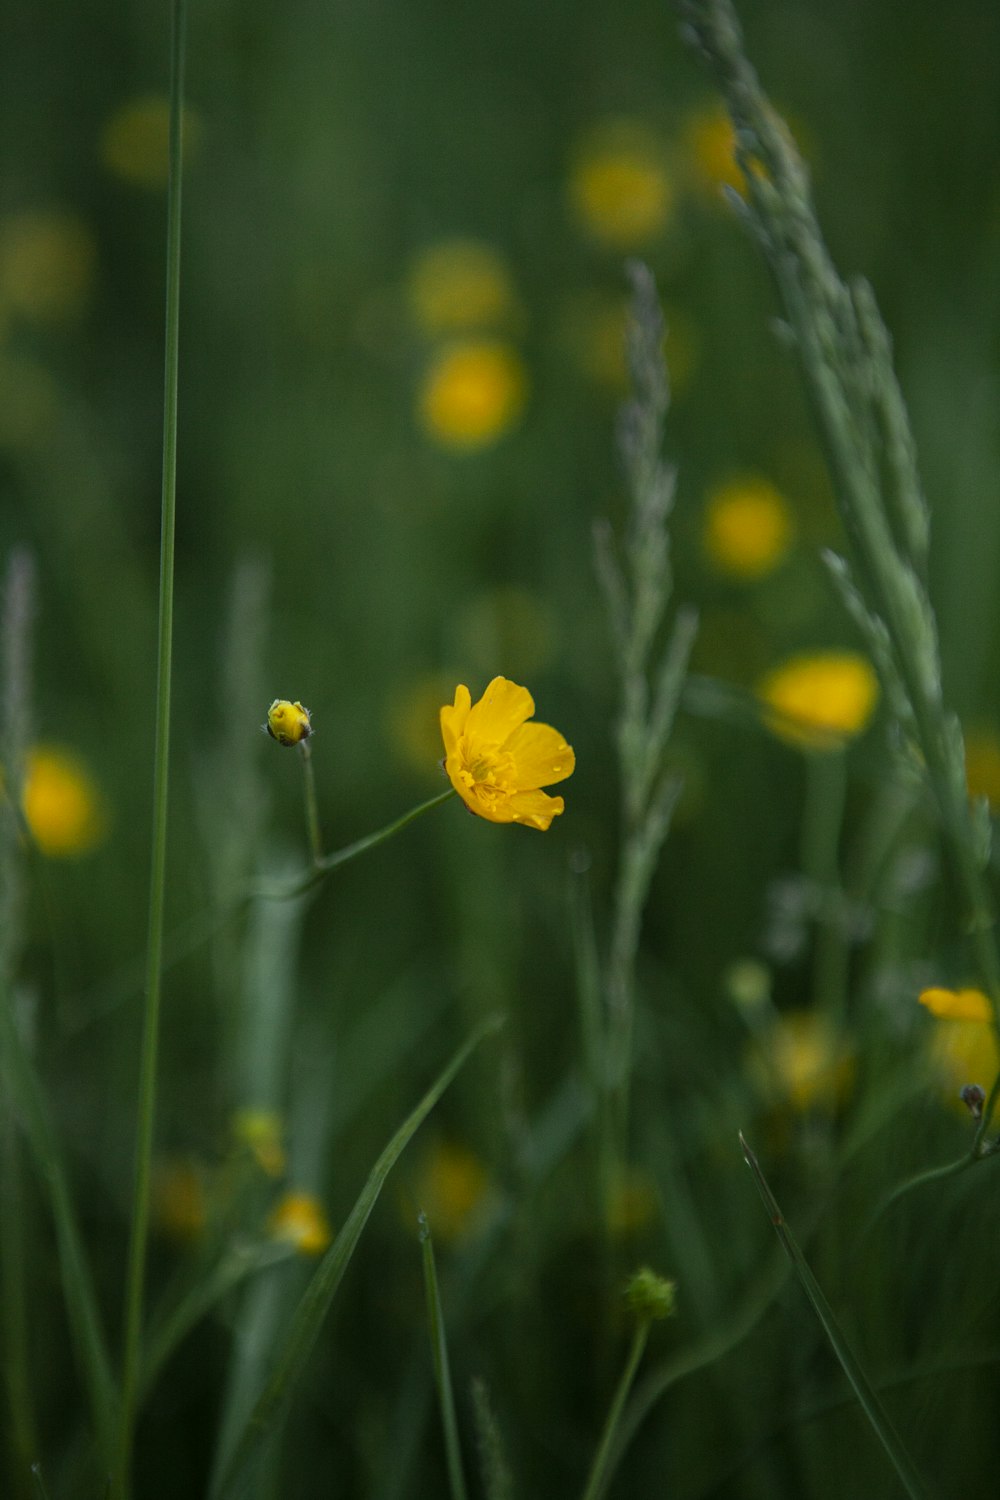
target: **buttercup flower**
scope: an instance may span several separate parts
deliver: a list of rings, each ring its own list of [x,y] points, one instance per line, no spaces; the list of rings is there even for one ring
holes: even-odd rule
[[[466,1147],[454,1142],[439,1142],[425,1160],[417,1184],[417,1194],[436,1237],[445,1242],[459,1241],[474,1227],[489,1192],[490,1183],[488,1171],[482,1161]]]
[[[121,179],[140,187],[158,189],[166,185],[168,179],[169,133],[169,100],[164,96],[150,95],[136,98],[121,106],[106,122],[100,141],[100,154],[106,168]],[[185,157],[197,138],[200,123],[190,110],[184,110],[181,123],[182,147]]]
[[[793,521],[787,502],[774,486],[764,479],[750,478],[725,483],[711,494],[706,510],[703,540],[706,552],[717,570],[738,579],[750,581],[763,577],[779,565],[787,554],[793,535]]]
[[[1000,738],[994,729],[985,727],[974,727],[965,731],[966,772],[968,789],[971,797],[985,796],[993,809],[1000,808]]]
[[[427,333],[433,335],[450,334],[493,327],[503,323],[515,308],[515,297],[507,268],[498,252],[490,246],[473,240],[453,239],[440,242],[425,249],[415,261],[410,274],[408,288],[410,305],[415,322]]]
[[[23,812],[34,841],[42,854],[51,858],[74,857],[88,853],[103,840],[107,824],[103,802],[96,784],[82,761],[71,752],[53,746],[36,746],[27,753],[22,793]]]
[[[427,368],[419,394],[420,417],[427,434],[446,447],[470,451],[486,447],[501,437],[519,419],[525,400],[527,381],[522,361],[513,348],[503,342],[486,340],[456,343],[441,350]]]
[[[291,1243],[301,1254],[313,1256],[322,1253],[331,1242],[332,1233],[323,1208],[315,1196],[301,1191],[295,1191],[284,1194],[268,1219],[268,1228],[273,1238]]]
[[[267,732],[280,744],[286,746],[295,745],[308,738],[312,732],[310,711],[297,701],[275,700],[268,710],[266,726]]]
[[[456,687],[454,703],[440,708],[440,722],[446,755],[445,768],[451,782],[471,811],[494,823],[517,823],[547,831],[554,816],[564,812],[563,798],[549,796],[540,789],[571,776],[575,766],[574,752],[559,732],[546,724],[528,724],[536,708],[528,690],[499,675],[491,681],[482,698],[473,706],[469,690],[464,684]]]
[[[992,1021],[993,1013],[989,1001],[984,993],[974,988],[964,988],[957,991],[942,987],[930,987],[920,993],[919,1001],[931,1014],[940,1019],[988,1023]]]
[[[735,157],[736,137],[729,116],[722,107],[713,106],[693,115],[689,120],[686,131],[686,142],[691,162],[699,186],[714,196],[718,195],[720,186],[725,184],[742,193],[744,184],[743,176]]]
[[[823,1016],[812,1012],[794,1011],[776,1018],[767,1035],[755,1044],[749,1059],[749,1070],[762,1095],[777,1104],[786,1104],[796,1112],[833,1108],[848,1090],[853,1077],[854,1067],[850,1051]]]
[[[767,675],[757,687],[758,697],[772,713],[767,715],[767,724],[777,736],[792,744],[815,749],[829,749],[860,734],[868,725],[878,700],[878,682],[872,665],[858,653],[830,651],[793,657]]]
[[[656,139],[645,127],[634,121],[615,121],[599,128],[581,149],[570,180],[570,195],[578,217],[591,236],[618,251],[639,247],[649,242],[662,230],[672,208],[673,194],[663,166],[662,152]]]

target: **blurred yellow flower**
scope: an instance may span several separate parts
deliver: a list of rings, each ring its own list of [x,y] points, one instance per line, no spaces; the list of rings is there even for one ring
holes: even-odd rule
[[[270,736],[283,746],[293,746],[308,738],[312,732],[310,711],[297,701],[281,700],[274,700],[267,711],[266,729]]]
[[[736,136],[728,114],[720,105],[695,112],[686,123],[685,140],[689,160],[698,186],[713,196],[718,196],[721,185],[727,185],[742,193],[743,187],[743,176],[735,157]]]
[[[794,536],[794,523],[788,503],[774,486],[762,478],[749,477],[726,483],[712,492],[706,508],[703,541],[706,553],[718,571],[742,580],[759,579],[775,569],[787,555]]]
[[[429,436],[445,446],[470,451],[486,447],[495,442],[517,422],[526,399],[527,379],[523,363],[512,346],[496,341],[468,341],[447,346],[436,354],[426,370],[419,391],[419,412],[423,427]]]
[[[776,735],[790,744],[808,748],[828,749],[860,734],[868,725],[878,700],[878,681],[872,665],[858,653],[844,651],[828,651],[795,656],[772,671],[758,684],[757,695],[768,710],[765,721]]]
[[[207,1217],[205,1190],[202,1174],[191,1162],[181,1159],[169,1159],[156,1164],[153,1175],[153,1214],[155,1221],[168,1236],[181,1241],[188,1241],[198,1238],[205,1228]]]
[[[92,232],[80,218],[69,212],[58,210],[32,210],[13,215],[0,223],[0,313],[13,312],[39,322],[54,323],[73,318],[81,312],[91,291],[96,265],[96,243]]]
[[[440,760],[440,736],[438,714],[442,696],[447,694],[454,679],[434,674],[410,680],[400,687],[390,700],[387,719],[391,743],[401,763],[413,770],[426,772],[435,760]]]
[[[655,1183],[647,1171],[635,1166],[625,1166],[617,1174],[612,1184],[608,1213],[608,1228],[613,1235],[624,1237],[637,1233],[654,1219],[658,1206],[658,1196]]]
[[[102,797],[88,769],[73,752],[58,747],[39,745],[30,750],[26,759],[22,798],[23,812],[34,841],[41,853],[50,858],[72,857],[88,853],[98,845],[105,836],[107,820]]]
[[[965,1108],[960,1099],[960,1090],[970,1084],[980,1084],[988,1093],[1000,1069],[1000,1051],[995,1028],[991,1022],[971,1019],[939,1019],[935,1022],[928,1044],[929,1058],[945,1099],[964,1114]]]
[[[433,336],[452,335],[497,327],[510,317],[517,305],[509,272],[500,254],[492,246],[470,239],[453,239],[440,242],[422,251],[413,263],[408,282],[409,303],[414,321],[425,333]]]
[[[286,1160],[283,1144],[283,1127],[280,1114],[272,1111],[250,1108],[242,1108],[235,1113],[232,1123],[233,1136],[238,1145],[247,1147],[263,1172],[272,1177],[280,1177],[285,1170]]]
[[[949,1019],[965,1021],[992,1022],[993,1012],[987,996],[980,990],[973,988],[964,988],[957,991],[942,987],[933,987],[923,990],[919,996],[919,1002],[934,1016],[940,1019]]]
[[[466,1147],[454,1142],[439,1142],[424,1159],[416,1186],[417,1198],[435,1236],[445,1242],[455,1242],[466,1236],[474,1227],[487,1198],[490,1185],[489,1173],[480,1159]]]
[[[966,774],[969,793],[975,797],[986,797],[993,809],[1000,807],[1000,739],[995,730],[983,727],[972,727],[965,732]]]
[[[457,686],[453,704],[441,707],[440,722],[446,755],[445,768],[451,782],[471,811],[493,823],[518,823],[540,830],[548,830],[553,817],[565,811],[562,797],[551,797],[539,789],[569,777],[575,768],[575,754],[561,734],[549,725],[528,723],[536,708],[528,690],[499,675],[492,680],[482,697],[473,707],[469,690],[465,685]]]
[[[674,196],[664,166],[662,149],[655,136],[637,121],[616,121],[598,128],[581,146],[570,175],[570,197],[577,217],[592,237],[618,252],[645,246],[663,230],[671,211]]]
[[[291,1243],[301,1254],[314,1256],[322,1253],[332,1241],[332,1233],[324,1210],[316,1196],[300,1191],[285,1193],[269,1216],[268,1229],[273,1238]]]
[[[169,101],[165,96],[147,95],[130,100],[113,113],[104,126],[100,141],[100,153],[104,166],[114,175],[134,185],[151,189],[161,189],[168,181]],[[182,116],[182,148],[186,159],[198,139],[201,124],[190,110],[185,109]]]
[[[775,1020],[763,1042],[755,1042],[750,1059],[750,1071],[763,1095],[773,1102],[786,1104],[798,1113],[812,1108],[831,1109],[841,1100],[852,1082],[854,1070],[853,1059],[825,1017],[814,1012],[796,1011],[784,1014]]]

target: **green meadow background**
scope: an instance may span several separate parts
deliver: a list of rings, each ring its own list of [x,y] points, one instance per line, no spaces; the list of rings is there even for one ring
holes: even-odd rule
[[[837,1313],[935,1494],[988,1493],[999,1463],[996,1167],[989,1161],[869,1215],[904,1177],[962,1154],[973,1129],[932,1060],[934,1022],[916,1003],[923,987],[978,984],[930,806],[906,795],[886,708],[842,751],[811,754],[772,735],[752,708],[761,675],[798,653],[862,650],[819,556],[844,546],[828,475],[765,267],[696,143],[720,105],[669,4],[262,3],[206,0],[190,6],[183,231],[175,655],[165,979],[149,1300],[153,1311],[234,1242],[267,1234],[283,1192],[307,1192],[337,1231],[386,1139],[475,1024],[505,1014],[408,1149],[374,1211],[255,1496],[423,1500],[449,1492],[424,1303],[417,1212],[430,1217],[470,1496],[581,1494],[629,1342],[620,1285],[642,1263],[677,1281],[677,1314],[652,1330],[612,1495],[691,1500],[901,1494],[763,1214],[736,1135],[746,1132]],[[24,851],[29,893],[14,981],[59,1130],[113,1348],[118,1344],[130,1198],[148,877],[162,423],[167,7],[12,3],[0,47],[0,557],[24,546],[36,561],[32,740],[74,754],[95,818],[77,849]],[[1000,264],[1000,10],[989,0],[744,2],[748,51],[810,164],[821,223],[840,271],[869,277],[893,339],[932,514],[931,579],[947,698],[967,729],[976,789],[1000,800],[998,268]],[[648,898],[639,957],[629,1168],[613,1214],[599,1192],[580,999],[580,909],[590,910],[600,953],[610,931],[620,839],[616,669],[593,560],[593,522],[627,515],[615,420],[627,388],[622,348],[630,255],[654,271],[668,327],[674,602],[700,612],[690,678],[667,753],[684,786]],[[465,682],[475,699],[497,673],[523,684],[577,752],[564,813],[546,834],[488,824],[449,802],[295,903],[259,903],[223,925],[209,919],[242,879],[302,869],[308,860],[299,757],[260,731],[274,697],[307,704],[325,847],[345,846],[444,788],[437,710]],[[267,1349],[316,1264],[302,1252],[219,1301],[165,1365],[138,1426],[136,1494],[205,1494],[220,1422],[254,1371],[249,1329]],[[50,1496],[99,1495],[46,1204],[26,1164],[18,1217],[28,1245],[25,1300],[40,1461]],[[719,486],[751,476],[779,492],[789,539],[757,577],[734,575],[706,542],[706,517]],[[467,440],[426,415],[433,372],[461,340],[499,357],[499,393],[485,380],[486,432]],[[815,1006],[824,934],[835,927],[843,969],[842,1027],[816,1065],[784,1062],[782,1021]],[[587,167],[607,148],[636,160],[648,212],[582,206]],[[490,298],[448,304],[458,271],[428,272],[428,253],[458,240],[488,251]],[[843,775],[834,909],[803,862]],[[514,1477],[484,1489],[476,1433],[485,1400]],[[269,1158],[238,1123],[246,1109],[265,1115],[281,1144]],[[2,1494],[32,1494],[10,1443]],[[872,857],[900,786],[904,813]]]

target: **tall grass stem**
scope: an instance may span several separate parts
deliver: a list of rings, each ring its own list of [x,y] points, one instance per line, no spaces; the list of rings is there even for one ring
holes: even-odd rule
[[[182,123],[186,0],[173,0],[171,34],[166,259],[166,304],[159,605],[151,869],[146,983],[139,1081],[133,1203],[126,1278],[121,1409],[112,1485],[113,1500],[125,1500],[129,1490],[129,1474],[139,1379],[145,1274],[151,1198],[151,1165],[155,1116],[160,1006],[161,1000],[168,801],[177,452],[182,158]]]
[[[459,1439],[453,1387],[430,1227],[425,1214],[420,1213],[419,1224],[425,1293],[435,1381],[441,1413],[451,1500],[468,1500]]]

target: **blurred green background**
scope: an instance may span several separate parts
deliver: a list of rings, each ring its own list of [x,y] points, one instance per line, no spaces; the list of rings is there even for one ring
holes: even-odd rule
[[[571,1493],[581,1484],[620,1365],[608,1260],[589,1198],[569,889],[585,875],[604,940],[618,841],[614,668],[592,562],[592,522],[625,515],[615,442],[629,254],[654,270],[668,321],[675,597],[702,613],[694,671],[746,691],[792,654],[858,647],[818,555],[842,544],[832,494],[765,271],[719,187],[730,170],[720,109],[667,4],[300,3],[204,3],[191,6],[188,59],[169,915],[179,935],[165,1000],[159,1146],[210,1194],[241,1106],[283,1115],[290,1182],[318,1195],[336,1228],[383,1140],[472,1021],[499,1007],[510,1023],[456,1085],[375,1214],[293,1417],[273,1494],[385,1497],[444,1493],[414,1226],[433,1146],[460,1150],[457,1193],[486,1210],[487,1229],[444,1231],[445,1309],[463,1414],[471,1376],[485,1377],[525,1495]],[[112,1323],[116,1325],[132,1154],[139,973],[146,919],[161,445],[167,7],[14,4],[0,55],[0,555],[25,544],[37,558],[36,740],[79,756],[88,830],[37,859],[22,973]],[[850,1241],[884,1183],[962,1149],[968,1127],[925,1089],[845,1178],[828,1170],[836,1125],[760,1098],[731,965],[790,1013],[808,1008],[814,954],[799,845],[807,759],[751,720],[691,702],[674,737],[686,787],[650,901],[642,953],[635,1120],[636,1198],[611,1263],[648,1260],[680,1282],[681,1312],[657,1354],[720,1326],[771,1248],[734,1133],[766,1124],[794,1208],[811,1224],[836,1183],[838,1231],[819,1250],[831,1293],[850,1296],[880,1368],[947,1358],[967,1368],[905,1385],[898,1417],[946,1494],[989,1483],[996,1468],[996,1290],[985,1262],[999,1221],[981,1180],[905,1212],[862,1253]],[[741,7],[751,56],[811,165],[821,220],[841,271],[869,276],[892,334],[934,519],[933,567],[948,696],[980,749],[978,789],[1000,797],[997,318],[1000,257],[1000,11],[993,1],[747,4]],[[792,1287],[755,1334],[652,1410],[617,1482],[622,1496],[872,1495],[887,1474]],[[299,765],[259,732],[272,697],[308,704],[326,844],[345,845],[441,788],[437,710],[464,681],[476,696],[497,672],[524,683],[578,754],[564,815],[545,838],[468,819],[452,804],[330,881],[307,911],[264,917],[195,947],[186,924],[218,899],[227,878],[305,856]],[[860,911],[852,944],[852,1026],[874,1038],[856,1086],[878,1113],[879,1077],[921,1049],[920,983],[968,980],[932,833],[919,820],[892,895]],[[139,1493],[200,1493],[224,1391],[235,1305],[200,1330],[168,1369],[142,1434]],[[33,1353],[53,1471],[73,1483],[74,1373],[65,1359],[50,1233],[37,1203]],[[775,535],[757,564],[712,542],[711,509],[723,486],[764,483]],[[850,752],[845,851],[891,779],[883,719]],[[153,1286],[198,1251],[170,1244],[167,1212]]]

